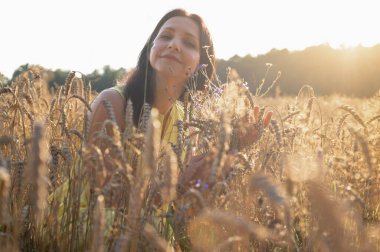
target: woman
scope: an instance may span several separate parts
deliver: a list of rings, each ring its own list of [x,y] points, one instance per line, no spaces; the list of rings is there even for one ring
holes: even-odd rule
[[[178,101],[182,95],[189,80],[196,81],[195,85],[197,89],[202,89],[207,83],[213,79],[215,62],[214,49],[211,37],[202,19],[197,14],[190,14],[180,8],[169,12],[161,18],[142,50],[139,57],[137,65],[123,86],[118,86],[104,90],[97,96],[91,105],[92,111],[89,115],[89,143],[96,143],[96,132],[102,129],[104,123],[108,117],[107,111],[103,101],[108,101],[112,106],[116,121],[122,133],[127,125],[125,115],[128,101],[132,101],[133,111],[133,125],[138,127],[141,117],[143,104],[147,103],[158,110],[161,124],[161,149],[176,143],[178,134],[177,121],[183,119],[184,114],[183,109]],[[87,182],[83,183],[82,188],[74,185],[70,186],[67,181],[50,197],[50,201],[58,199],[57,205],[58,217],[68,215],[62,223],[67,224],[68,230],[77,217],[71,209],[80,209],[81,214],[87,210],[90,197],[90,190],[84,189],[89,186]],[[209,158],[207,153],[191,157],[189,162],[178,177],[178,188],[180,192],[189,188],[193,181],[206,181],[210,174]],[[240,134],[240,142],[242,146],[257,139],[257,132],[254,127],[246,127]],[[71,194],[72,200],[67,200],[73,207],[67,206],[64,212],[65,203],[64,199],[68,194],[69,187],[72,191]],[[111,226],[115,212],[111,207],[107,221],[107,227]],[[202,71],[197,78],[192,78],[201,65]],[[265,115],[264,126],[269,122],[271,113]],[[80,202],[78,207],[76,190],[81,191]],[[140,210],[132,214],[128,211],[128,216],[140,216]],[[256,107],[254,113],[256,121],[258,121],[258,107]],[[130,204],[134,206],[129,209],[135,208],[137,204]],[[161,202],[156,202],[162,207]],[[112,131],[106,133],[112,134]]]
[[[124,117],[126,106],[126,100],[131,99],[134,112],[133,117],[135,126],[137,126],[140,116],[142,107],[145,102],[158,109],[159,113],[164,116],[165,121],[173,113],[172,109],[177,110],[176,101],[182,94],[189,78],[196,69],[198,65],[203,64],[207,65],[206,69],[207,77],[211,80],[214,73],[214,65],[215,61],[213,44],[209,32],[202,19],[197,14],[190,14],[181,9],[175,9],[162,17],[143,48],[140,54],[136,68],[130,75],[125,85],[122,89],[118,88],[112,88],[105,90],[99,94],[92,104],[92,112],[90,115],[90,136],[101,127],[102,123],[107,117],[105,108],[101,104],[101,100],[108,100],[113,106],[117,122],[123,132],[125,125]],[[201,75],[197,80],[197,88],[203,88],[206,77]]]
[[[91,105],[92,111],[89,116],[90,126],[90,143],[94,133],[100,130],[103,123],[107,118],[107,113],[102,101],[106,100],[110,102],[113,108],[118,126],[123,131],[125,127],[125,114],[127,101],[131,99],[133,106],[133,124],[138,126],[144,103],[148,103],[159,111],[162,128],[161,139],[161,146],[177,142],[177,131],[176,122],[183,119],[183,111],[181,106],[177,101],[184,92],[186,84],[199,66],[204,66],[207,76],[201,75],[197,78],[196,89],[202,89],[208,80],[212,80],[214,73],[215,60],[213,43],[208,30],[201,17],[195,14],[191,14],[182,9],[176,9],[169,12],[161,18],[142,50],[136,67],[127,80],[126,85],[106,89],[99,94]],[[205,154],[193,157],[180,177],[180,182],[185,184],[198,179],[206,179],[209,173],[206,165]],[[246,141],[248,134],[253,142],[256,137],[253,126],[250,133],[240,137]],[[271,114],[267,114],[265,122],[269,122]]]
[[[205,66],[206,76],[200,74],[196,81],[196,87],[202,90],[207,79],[211,80],[214,73],[215,60],[213,43],[210,34],[201,17],[195,14],[191,14],[182,9],[175,9],[162,17],[155,28],[141,51],[136,68],[129,76],[125,85],[103,90],[96,98],[91,105],[92,111],[89,116],[90,127],[89,134],[91,143],[94,133],[101,129],[103,123],[107,118],[107,113],[102,101],[106,100],[110,102],[113,108],[118,126],[123,131],[125,127],[125,115],[127,100],[131,99],[133,106],[133,117],[134,125],[138,127],[143,104],[147,103],[158,110],[162,126],[161,145],[177,142],[177,134],[176,121],[183,119],[183,110],[177,99],[181,96],[190,77],[196,70],[199,65]],[[191,162],[200,161],[199,157]]]

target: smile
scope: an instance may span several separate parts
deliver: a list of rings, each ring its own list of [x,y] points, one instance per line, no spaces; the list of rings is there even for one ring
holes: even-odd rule
[[[179,63],[182,63],[179,59],[174,56],[168,55],[163,55],[165,56],[161,56],[161,58],[169,60],[175,61]]]

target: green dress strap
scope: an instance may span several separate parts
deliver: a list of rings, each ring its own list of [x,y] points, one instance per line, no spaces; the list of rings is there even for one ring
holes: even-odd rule
[[[125,86],[123,85],[117,85],[112,87],[109,89],[117,91],[119,93],[123,99],[125,99],[124,92],[124,90]]]

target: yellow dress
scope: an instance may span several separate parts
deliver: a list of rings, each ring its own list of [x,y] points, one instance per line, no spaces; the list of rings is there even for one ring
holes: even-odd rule
[[[184,111],[183,107],[180,103],[179,101],[176,101],[169,113],[168,117],[163,129],[162,130],[161,148],[163,148],[172,143],[174,144],[177,143],[178,134],[177,121],[179,120],[183,120],[184,115]],[[123,91],[123,86],[118,85],[111,88],[111,89],[116,91],[125,99]],[[159,114],[158,118],[162,126],[165,116],[164,114]]]

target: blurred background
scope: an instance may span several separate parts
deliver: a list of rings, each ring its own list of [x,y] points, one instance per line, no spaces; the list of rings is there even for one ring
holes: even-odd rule
[[[195,0],[128,1],[116,0],[103,1],[45,0],[28,1],[24,0],[9,0],[0,2],[1,13],[0,18],[2,35],[0,39],[0,82],[6,85],[20,73],[32,65],[38,65],[47,70],[51,86],[62,84],[69,71],[78,71],[86,75],[95,90],[100,91],[121,81],[131,68],[135,66],[139,52],[158,21],[167,11],[180,7],[201,15],[208,26],[215,44],[217,63],[217,73],[221,81],[225,83],[227,76],[226,70],[230,66],[233,77],[244,79],[253,91],[260,85],[264,76],[266,84],[270,86],[280,70],[281,77],[268,95],[295,95],[302,85],[311,85],[319,96],[335,93],[361,97],[369,96],[380,89],[380,34],[377,26],[380,22],[380,16],[376,14],[375,1],[370,0],[354,1],[299,0],[279,1],[274,0],[262,1],[247,1],[241,0],[220,2]]]

